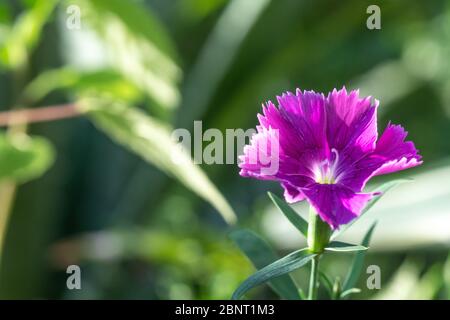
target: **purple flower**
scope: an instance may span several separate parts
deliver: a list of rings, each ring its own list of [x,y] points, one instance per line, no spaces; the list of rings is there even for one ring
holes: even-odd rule
[[[344,87],[340,92],[335,89],[326,97],[320,93],[297,90],[296,94],[288,92],[277,98],[278,108],[270,100],[263,108],[263,115],[257,115],[260,123],[249,145],[244,146],[244,153],[240,158],[240,175],[264,180],[275,180],[280,182],[285,191],[284,196],[287,202],[291,203],[307,199],[322,219],[334,229],[349,222],[359,215],[366,204],[375,194],[362,192],[367,181],[374,176],[393,172],[413,167],[422,164],[421,158],[412,141],[404,141],[408,133],[400,126],[389,123],[381,136],[378,139],[377,124],[377,113],[378,101],[371,103],[371,97],[360,98],[358,90],[348,93]],[[276,171],[266,170],[269,164],[263,158],[278,162]],[[277,151],[274,159],[273,150]]]

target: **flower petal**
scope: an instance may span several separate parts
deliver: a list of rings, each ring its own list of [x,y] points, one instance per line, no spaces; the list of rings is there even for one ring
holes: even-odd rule
[[[274,129],[259,128],[258,133],[252,136],[250,144],[245,146],[243,152],[245,153],[239,157],[240,176],[251,177],[263,180],[275,180],[279,169],[279,138],[278,131]],[[286,163],[286,167],[293,169],[290,170],[295,170],[295,164]],[[275,170],[270,170],[272,166],[276,166]]]
[[[421,158],[412,141],[404,141],[408,133],[400,126],[389,123],[379,140],[374,151],[353,164],[348,164],[343,170],[345,173],[339,182],[347,186],[356,191],[360,191],[371,177],[402,170],[420,165],[422,163]]]
[[[373,196],[373,194],[363,193],[356,193],[344,186],[339,184],[313,184],[301,190],[303,193],[319,215],[323,221],[327,222],[334,230],[341,225],[348,223],[359,215],[366,204]]]
[[[270,100],[263,108],[263,114],[258,116],[260,124],[257,134],[252,137],[250,145],[244,148],[244,155],[240,157],[240,175],[268,180],[286,180],[288,184],[292,179],[299,181],[299,176],[313,177],[313,164],[322,160],[328,152],[325,128],[326,124],[325,104],[326,100],[323,94],[317,94],[313,92],[302,92],[298,90],[296,95],[288,92],[278,98],[279,105],[278,109]],[[268,174],[261,171],[267,169],[267,164],[263,164],[260,158],[266,158],[271,156],[272,149],[270,140],[276,141],[272,139],[278,139],[278,153],[279,169],[277,173]],[[290,200],[301,198],[297,196],[290,197],[288,191],[287,195]],[[291,175],[297,177],[291,179]]]
[[[300,190],[300,189],[293,186],[288,182],[283,182],[281,184],[284,190],[284,196],[285,200],[289,203],[293,203],[301,201],[305,199],[305,197],[301,191]]]
[[[325,107],[326,103],[325,95],[316,93],[313,91],[302,91],[297,88],[296,95],[288,92],[277,98],[280,106],[280,110],[290,122],[297,129],[299,136],[303,143],[305,149],[328,148],[328,143],[326,137],[326,111]]]
[[[375,171],[374,175],[380,175],[398,171],[417,166],[422,163],[421,158],[413,142],[411,141],[404,141],[408,133],[407,133],[402,126],[389,123],[383,134],[377,143],[376,150],[372,156],[384,161],[383,164]]]
[[[347,157],[352,159],[348,161],[354,161],[359,159],[366,153],[374,150],[377,137],[377,120],[376,112],[378,105],[378,101],[372,104],[369,97],[361,99],[357,90],[347,93],[345,87],[339,91],[334,90],[327,96],[327,135],[330,147],[335,149]]]
[[[277,97],[279,105],[277,109],[270,100],[263,109],[263,115],[258,116],[261,126],[268,128],[278,129],[280,138],[280,146],[286,155],[293,157],[298,159],[301,155],[311,149],[327,149],[327,143],[325,131],[326,125],[326,119],[325,108],[326,100],[323,94],[318,94],[312,91],[308,91],[302,92],[298,89],[295,96],[292,92],[285,93],[281,97]]]

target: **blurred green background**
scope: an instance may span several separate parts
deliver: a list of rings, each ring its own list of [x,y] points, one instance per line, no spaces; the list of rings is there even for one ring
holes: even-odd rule
[[[371,95],[380,100],[379,131],[390,121],[404,125],[425,160],[423,166],[394,176],[414,178],[414,182],[403,184],[384,197],[369,214],[348,231],[346,238],[358,243],[373,219],[379,221],[366,262],[381,266],[382,290],[367,290],[364,272],[359,285],[363,292],[353,298],[450,299],[450,9],[448,1],[413,1],[175,0],[126,1],[122,0],[0,0],[0,111],[76,102],[89,110],[84,117],[25,125],[11,125],[2,131],[0,138],[0,236],[3,240],[0,264],[0,298],[107,299],[227,299],[242,280],[252,273],[253,267],[227,237],[234,211],[238,218],[237,225],[257,231],[282,254],[302,245],[301,238],[269,201],[266,191],[282,194],[279,184],[240,178],[236,164],[178,168],[168,159],[171,128],[192,128],[194,120],[203,120],[203,128],[254,128],[262,103],[287,90],[298,88],[327,92],[336,87],[360,88],[363,95]],[[330,274],[343,277],[352,257],[328,257],[323,265]],[[82,290],[66,289],[66,267],[71,264],[81,265]],[[376,3],[381,9],[381,30],[368,30],[366,7]],[[270,288],[263,286],[250,293],[252,298],[275,298]],[[307,269],[293,273],[297,283],[307,286]],[[302,203],[297,209],[303,213],[307,211]],[[375,179],[374,184],[385,181],[386,177]]]

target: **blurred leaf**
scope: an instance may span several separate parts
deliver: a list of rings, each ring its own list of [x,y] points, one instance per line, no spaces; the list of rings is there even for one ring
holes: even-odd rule
[[[304,266],[317,255],[315,254],[309,253],[308,249],[306,248],[294,252],[282,258],[259,270],[244,281],[236,290],[233,294],[232,299],[237,300],[248,291],[253,288],[274,278],[291,272]]]
[[[348,273],[343,286],[343,291],[349,290],[355,286],[358,280],[363,268],[364,260],[366,253],[366,251],[358,251],[355,255],[351,268]],[[368,230],[362,241],[362,246],[367,247],[369,246],[371,237],[377,223],[374,223]]]
[[[411,299],[415,292],[414,291],[418,289],[417,285],[418,285],[425,261],[407,257],[400,266],[396,267],[395,273],[391,277],[388,283],[383,286],[381,290],[376,293],[372,298],[376,300],[406,300]]]
[[[368,249],[367,247],[360,245],[356,245],[338,241],[331,241],[333,242],[329,243],[325,249],[326,251],[343,252],[347,252],[364,251]]]
[[[259,111],[259,102],[265,101],[282,90],[299,86],[323,86],[329,88],[336,84],[336,80],[329,77],[331,69],[336,68],[334,57],[326,57],[330,54],[323,50],[323,43],[337,50],[348,40],[349,35],[354,34],[354,30],[361,22],[357,16],[347,14],[355,8],[354,3],[344,3],[329,18],[318,23],[315,19],[309,21],[308,14],[310,8],[305,1],[290,1],[282,2],[272,1],[269,9],[271,13],[265,15],[252,32],[252,37],[247,40],[254,46],[246,46],[247,56],[235,64],[230,72],[235,76],[233,80],[234,86],[227,86],[226,95],[221,95],[220,106],[215,107],[224,112],[215,112],[213,120],[221,126],[231,123],[236,127],[246,127],[253,121],[255,112]],[[336,77],[341,84],[344,80],[341,72]],[[271,38],[271,45],[267,46],[263,39]],[[272,26],[269,36],[266,26],[269,22]],[[325,70],[322,78],[317,74],[317,70]],[[307,79],[303,76],[306,72],[315,76]],[[323,64],[332,62],[328,68]],[[326,11],[326,4],[321,8]],[[316,41],[319,34],[321,41]],[[306,46],[311,50],[303,50]],[[248,106],[245,110],[241,106]],[[236,114],[242,115],[236,118]],[[293,30],[304,30],[299,32]]]
[[[443,276],[444,278],[444,282],[446,294],[446,298],[449,300],[450,300],[450,254],[448,254],[448,255],[443,268],[444,270]]]
[[[109,104],[103,100],[97,99],[86,100],[81,104],[89,111],[88,115],[97,127],[118,143],[134,152],[163,171],[172,176],[187,187],[212,204],[221,214],[228,223],[233,223],[236,219],[234,212],[226,200],[202,170],[194,164],[188,153],[173,141],[169,128],[157,120],[134,108],[118,103]]]
[[[439,292],[444,286],[443,271],[443,265],[440,263],[434,263],[422,276],[416,285],[416,287],[410,293],[411,299],[416,300],[431,300],[436,298]]]
[[[331,299],[334,300],[339,300],[341,297],[342,288],[341,281],[340,277],[336,277],[332,287]]]
[[[270,198],[281,212],[285,215],[292,224],[307,238],[308,224],[294,209],[293,209],[286,203],[284,201],[274,194],[270,192],[268,192],[268,194]]]
[[[349,223],[343,226],[332,235],[331,239],[334,239],[344,232],[363,216],[369,210],[380,200],[382,196],[386,194],[389,190],[400,184],[407,182],[411,182],[413,179],[400,179],[396,180],[389,181],[385,183],[371,191],[373,193],[379,193],[379,195],[376,195],[370,200],[362,211],[359,217],[353,220]]]
[[[28,10],[21,14],[21,15],[15,22],[11,29],[8,33],[6,38],[0,45],[0,66],[3,65],[9,68],[15,68],[22,65],[27,61],[30,51],[34,48],[38,41],[43,27],[47,21],[58,1],[56,0],[48,0],[46,1],[34,1]]]
[[[23,183],[40,176],[51,166],[54,161],[55,154],[52,145],[46,139],[39,137],[31,137],[21,134],[17,134],[10,136],[1,133],[0,138],[0,180],[5,180]]]
[[[25,100],[35,102],[42,99],[54,90],[63,89],[70,89],[76,95],[80,97],[85,96],[99,96],[111,99],[123,100],[132,103],[140,99],[141,95],[138,88],[114,70],[101,70],[89,72],[81,72],[71,68],[61,68],[44,72],[37,76],[25,89],[24,94]]]
[[[325,273],[320,271],[319,274],[319,280],[324,286],[326,290],[330,297],[334,296],[333,295],[333,283]]]
[[[78,0],[85,18],[103,40],[105,48],[111,60],[111,66],[124,75],[151,98],[159,106],[169,110],[176,107],[179,101],[179,94],[177,86],[181,73],[180,69],[174,61],[175,50],[170,37],[163,26],[151,12],[149,8],[135,1],[109,0]]]
[[[188,126],[194,120],[202,117],[212,98],[219,84],[230,67],[248,33],[264,11],[270,2],[270,0],[251,1],[243,0],[233,0],[228,3],[213,29],[210,33],[191,71],[187,76],[185,89],[183,95],[183,108],[188,111],[182,115],[178,120],[182,126]],[[202,89],[202,94],[198,94],[199,89]]]
[[[11,12],[9,5],[6,3],[0,3],[0,25],[4,24],[8,24],[10,23],[12,19]]]
[[[298,294],[300,298],[300,300],[307,300],[307,296],[302,289],[302,288],[299,287],[298,290]]]
[[[352,288],[344,291],[340,294],[340,298],[344,298],[352,294],[356,293],[360,293],[361,291],[361,289],[357,288]]]
[[[264,240],[254,233],[248,230],[237,230],[230,233],[230,237],[253,264],[256,269],[260,269],[277,260],[277,257],[269,245]],[[292,279],[289,275],[284,275],[270,281],[269,284],[274,291],[281,297],[288,300],[295,300],[299,299],[299,293]]]
[[[188,19],[191,24],[199,20],[203,19],[207,16],[219,10],[226,2],[226,0],[217,0],[213,1],[207,0],[185,0],[180,2],[176,2],[177,8],[184,19]]]

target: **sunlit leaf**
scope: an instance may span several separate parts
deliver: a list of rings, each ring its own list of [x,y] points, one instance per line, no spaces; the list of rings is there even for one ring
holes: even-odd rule
[[[141,97],[140,91],[137,87],[114,70],[107,69],[87,72],[83,72],[70,68],[60,68],[46,71],[37,76],[26,88],[24,92],[24,98],[28,101],[38,101],[42,99],[54,90],[65,89],[69,90],[78,97],[89,96],[98,96],[113,99],[122,100],[131,103],[138,101]]]
[[[358,288],[352,288],[344,291],[340,294],[340,298],[344,298],[352,294],[356,293],[360,293],[362,291]]]
[[[23,65],[27,60],[31,50],[35,47],[40,36],[42,28],[44,26],[58,1],[56,0],[48,0],[44,1],[35,1],[30,4],[30,8],[21,14],[12,27],[3,43],[0,43],[0,64],[9,68],[14,68]]]
[[[39,137],[32,137],[22,134],[14,134],[10,136],[1,133],[0,138],[0,180],[6,180],[21,183],[31,180],[38,177],[44,173],[53,163],[55,154],[52,145],[46,139]]]
[[[99,129],[103,131],[115,141],[137,154],[147,161],[173,177],[213,205],[228,223],[233,223],[236,219],[233,210],[223,196],[200,168],[194,164],[187,152],[172,140],[169,128],[157,120],[137,109],[123,104],[115,103],[109,103],[99,99],[89,99],[81,103],[88,112],[89,117]]]
[[[343,252],[347,252],[364,251],[368,249],[368,248],[362,245],[356,245],[338,241],[331,241],[333,242],[329,243],[325,249],[326,251]]]
[[[277,207],[287,218],[305,237],[307,237],[308,225],[308,223],[284,201],[274,194],[270,192],[268,194],[270,198],[274,203]]]
[[[255,268],[260,269],[277,260],[277,257],[269,245],[264,240],[254,233],[248,230],[237,230],[230,233],[230,237],[237,245],[240,249],[249,259],[255,267]],[[285,299],[292,300],[299,299],[299,293],[292,279],[289,275],[283,275],[270,281],[269,284],[274,291],[281,297]]]
[[[334,300],[338,300],[341,298],[342,286],[340,277],[336,277],[333,284],[332,289],[331,299]]]
[[[343,291],[349,290],[355,286],[358,280],[363,268],[364,260],[366,253],[365,249],[364,251],[360,251],[356,253],[354,258],[350,269],[344,282]],[[376,224],[375,222],[369,229],[365,235],[362,242],[362,246],[367,247],[369,246],[371,237],[375,228]]]
[[[382,196],[386,194],[389,190],[395,187],[400,184],[413,181],[410,179],[399,179],[395,180],[389,181],[385,183],[371,191],[371,192],[375,192],[380,194],[374,196],[367,204],[360,214],[360,216],[349,223],[343,226],[332,235],[331,239],[335,239],[338,236],[344,232],[357,221],[380,200]]]
[[[163,26],[151,12],[149,7],[134,1],[110,0],[77,0],[76,4],[80,4],[84,19],[97,33],[103,41],[111,66],[121,73],[147,94],[157,105],[166,109],[174,108],[179,103],[179,94],[177,85],[182,72],[174,61],[175,50],[170,37]]]
[[[243,296],[249,290],[274,278],[291,272],[302,267],[312,260],[316,255],[309,252],[307,248],[305,248],[294,252],[282,258],[263,268],[259,270],[244,281],[236,290],[233,294],[232,299],[236,300]]]

